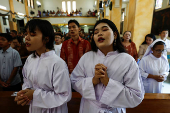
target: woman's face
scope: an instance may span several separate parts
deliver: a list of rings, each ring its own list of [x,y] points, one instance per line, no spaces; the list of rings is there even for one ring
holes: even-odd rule
[[[26,47],[28,51],[38,51],[45,47],[45,45],[42,40],[42,34],[40,30],[37,29],[33,32],[35,33],[30,32],[28,28],[27,31],[27,36],[26,34],[25,39]]]
[[[156,45],[155,48],[152,48],[153,53],[152,53],[156,58],[160,58],[162,54],[165,50],[165,46],[163,45]]]
[[[129,41],[131,37],[131,33],[130,32],[126,32],[123,36],[123,38],[125,41]]]
[[[148,45],[152,44],[153,40],[151,37],[146,37],[146,42]]]
[[[99,24],[95,27],[94,34],[94,39],[96,46],[100,49],[102,49],[113,48],[114,34],[112,30],[109,26],[109,25],[105,23],[101,23]]]

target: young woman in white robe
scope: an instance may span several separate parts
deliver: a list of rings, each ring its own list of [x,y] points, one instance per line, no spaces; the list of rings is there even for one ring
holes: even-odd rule
[[[24,83],[20,92],[19,91],[15,100],[19,104],[23,106],[27,104],[30,104],[29,113],[68,113],[67,104],[67,103],[71,98],[71,84],[70,82],[68,69],[66,63],[61,58],[56,55],[54,50],[52,50],[53,48],[54,36],[54,32],[52,26],[49,22],[45,20],[44,20],[35,19],[31,20],[27,23],[26,28],[27,34],[25,38],[26,42],[26,46],[28,51],[34,51],[34,53],[28,57],[28,58],[23,68]]]
[[[140,71],[142,76],[143,83],[144,85],[145,93],[161,93],[163,85],[162,87],[162,85],[169,73],[169,64],[167,59],[166,56],[164,56],[163,52],[166,52],[165,47],[165,42],[163,40],[159,39],[157,39],[148,47],[142,59],[139,64]]]
[[[92,51],[89,52],[82,56],[77,65],[73,71],[71,75],[71,80],[73,88],[82,95],[81,103],[79,113],[124,113],[126,112],[125,108],[132,108],[140,104],[144,97],[144,91],[142,81],[140,75],[138,66],[135,60],[131,56],[126,53],[122,44],[121,43],[119,34],[117,29],[115,25],[112,21],[105,19],[97,21],[94,27],[94,36],[92,39]]]

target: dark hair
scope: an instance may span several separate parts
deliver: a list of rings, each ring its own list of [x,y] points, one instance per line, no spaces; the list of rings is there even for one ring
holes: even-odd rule
[[[13,40],[17,39],[20,44],[22,43],[22,37],[16,36],[18,37],[14,37]]]
[[[169,30],[165,28],[164,28],[162,29],[161,29],[160,33],[162,33],[162,31],[168,31],[169,33]]]
[[[0,33],[0,36],[5,38],[9,41],[8,42],[12,41],[12,39],[13,39],[11,35],[7,33]]]
[[[15,30],[11,30],[11,32],[15,33],[17,36],[17,31]]]
[[[69,20],[68,22],[68,26],[70,23],[74,23],[79,27],[80,27],[79,22],[76,20]]]
[[[151,34],[147,34],[145,37],[145,41],[141,44],[143,45],[144,44],[148,44],[146,42],[146,38],[149,37],[153,39],[154,42],[156,39],[155,35]]]
[[[55,36],[53,28],[50,22],[46,20],[35,19],[31,19],[33,20],[28,21],[26,25],[26,30],[29,29],[29,31],[34,33],[36,29],[40,30],[42,34],[42,41],[46,40],[46,37],[49,37],[49,40],[46,44],[46,48],[50,50],[53,50],[54,48],[53,44],[54,42],[54,38]],[[35,55],[35,51],[34,53],[34,57],[36,57]]]
[[[155,43],[152,48],[155,49],[156,46],[159,45],[164,45],[165,47],[165,43],[163,41],[159,41]]]
[[[131,34],[131,31],[126,31],[123,33],[123,37],[124,35],[126,32],[130,32]],[[122,43],[124,40],[122,37]],[[130,38],[129,42],[132,42]]]
[[[108,26],[112,29],[113,33],[116,33],[117,35],[116,41],[115,39],[113,42],[113,48],[114,50],[118,50],[119,53],[124,52],[126,52],[124,48],[124,47],[121,42],[119,33],[117,29],[117,28],[113,22],[107,19],[104,19],[97,21],[94,27],[93,32],[92,42],[91,43],[92,51],[97,52],[98,47],[96,45],[94,39],[94,31],[96,26],[101,23],[105,23],[109,25]],[[115,43],[117,44],[114,44]]]
[[[55,35],[59,35],[61,38],[62,40],[63,35],[60,33],[55,33]]]

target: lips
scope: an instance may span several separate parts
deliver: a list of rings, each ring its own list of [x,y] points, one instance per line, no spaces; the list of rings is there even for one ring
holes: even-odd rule
[[[99,37],[98,40],[98,42],[103,42],[105,39],[101,37]]]
[[[31,43],[30,45],[27,41],[26,43],[26,47],[30,47],[31,45]]]

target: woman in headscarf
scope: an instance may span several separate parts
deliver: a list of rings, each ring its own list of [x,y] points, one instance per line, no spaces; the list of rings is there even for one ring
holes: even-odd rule
[[[144,86],[145,90],[145,93],[161,93],[162,89],[163,80],[164,81],[165,81],[167,76],[168,76],[169,72],[169,65],[168,61],[166,57],[163,53],[166,51],[165,46],[166,46],[164,41],[160,39],[157,39],[148,47],[142,59],[139,64],[140,71],[141,73]]]

